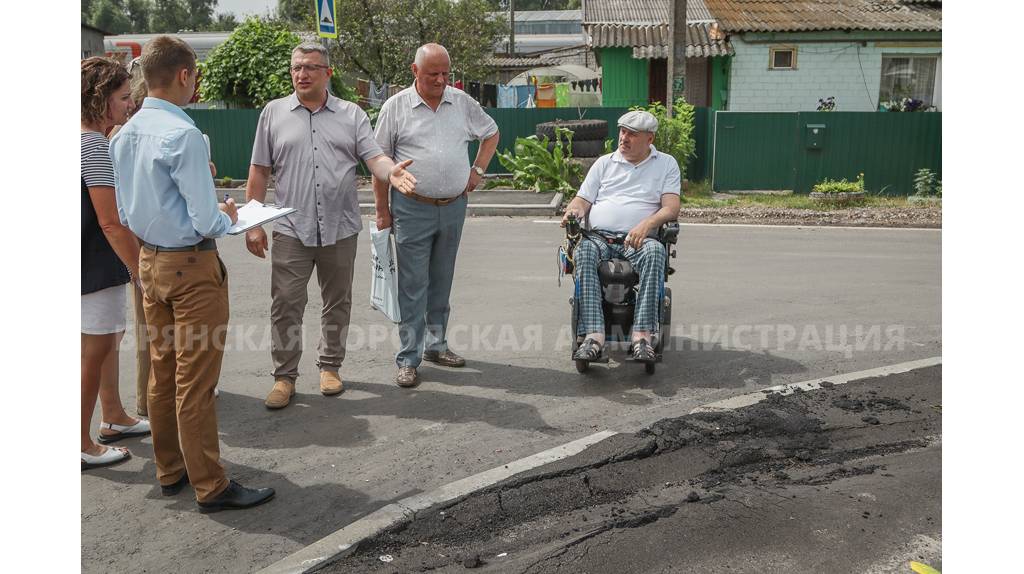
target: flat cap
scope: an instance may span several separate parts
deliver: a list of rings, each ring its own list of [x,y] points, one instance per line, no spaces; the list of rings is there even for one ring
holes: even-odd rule
[[[659,125],[657,118],[647,111],[636,110],[628,112],[620,117],[617,125],[635,132],[646,132],[655,133]]]

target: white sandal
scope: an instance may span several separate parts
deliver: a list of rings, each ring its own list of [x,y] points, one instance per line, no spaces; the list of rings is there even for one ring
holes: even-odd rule
[[[81,470],[83,471],[91,469],[109,466],[126,461],[131,458],[130,452],[126,448],[112,447],[107,447],[103,453],[99,455],[91,455],[85,452],[81,452]]]
[[[109,435],[99,434],[97,441],[101,444],[109,444],[128,438],[146,436],[151,434],[150,424],[148,420],[144,419],[140,419],[137,423],[128,426],[102,422],[100,425],[101,429],[107,429],[116,431],[116,434]]]

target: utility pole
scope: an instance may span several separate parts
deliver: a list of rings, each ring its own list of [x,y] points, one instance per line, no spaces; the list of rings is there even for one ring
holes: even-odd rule
[[[509,18],[510,22],[509,45],[509,56],[513,57],[515,53],[515,0],[509,0]]]
[[[672,4],[670,11],[670,23],[669,27],[671,38],[671,49],[668,55],[667,70],[669,78],[666,91],[666,105],[668,116],[671,117],[676,99],[683,97],[685,92],[685,87],[687,31],[686,12],[687,0],[671,0]]]

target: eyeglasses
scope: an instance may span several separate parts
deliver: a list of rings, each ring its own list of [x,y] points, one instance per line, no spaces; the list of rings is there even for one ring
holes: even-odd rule
[[[295,65],[290,67],[290,71],[293,73],[300,73],[304,70],[310,73],[316,72],[318,70],[325,70],[330,68],[330,66],[322,65]]]

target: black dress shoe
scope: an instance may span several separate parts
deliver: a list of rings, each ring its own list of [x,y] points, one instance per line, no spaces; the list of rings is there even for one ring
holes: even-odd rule
[[[187,472],[182,475],[180,479],[169,485],[161,485],[161,491],[163,496],[174,496],[181,492],[185,485],[190,483]]]
[[[215,498],[207,502],[198,502],[200,513],[210,513],[228,509],[243,509],[253,507],[267,502],[274,496],[275,492],[273,488],[261,488],[257,489],[247,488],[231,479],[227,488]]]

